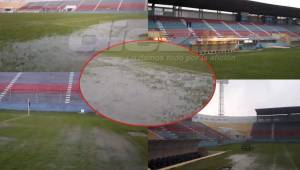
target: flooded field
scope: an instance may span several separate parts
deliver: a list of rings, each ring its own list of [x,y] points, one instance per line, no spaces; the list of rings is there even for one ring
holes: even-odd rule
[[[131,124],[140,125],[155,125],[173,122],[190,116],[210,98],[214,90],[213,81],[211,74],[182,69],[180,68],[155,64],[148,62],[143,62],[132,59],[116,57],[111,57],[104,55],[92,61],[88,67],[84,71],[80,81],[83,95],[90,105],[99,112],[115,120]]]
[[[76,170],[87,169],[116,170],[123,169],[138,170],[145,169],[146,165],[146,157],[147,143],[146,130],[142,128],[128,127],[113,123],[107,120],[93,114],[64,113],[58,112],[32,112],[30,116],[26,116],[27,112],[4,111],[0,111],[2,117],[0,117],[0,148],[1,152],[0,156],[1,170],[12,169],[37,170],[46,169],[72,169]],[[139,134],[139,136],[130,135],[129,133],[135,134]]]
[[[238,154],[232,155],[228,158],[232,163],[232,169],[230,170],[251,170],[255,169],[260,170],[298,170],[297,165],[296,167],[295,163],[292,158],[284,153],[281,154],[283,155],[266,155],[262,153],[260,154]],[[282,161],[286,162],[283,164],[280,162]],[[281,160],[279,160],[280,158],[281,156]],[[266,160],[269,159],[271,160]]]
[[[141,19],[130,19],[128,20],[123,20],[95,25],[83,30],[72,33],[74,34],[63,36],[58,36],[44,37],[39,39],[22,42],[18,42],[10,44],[0,49],[0,71],[73,71],[79,71],[83,64],[89,57],[93,53],[108,47],[113,44],[122,42],[128,40],[134,40],[139,39],[141,35],[145,34],[147,30],[147,20]]]

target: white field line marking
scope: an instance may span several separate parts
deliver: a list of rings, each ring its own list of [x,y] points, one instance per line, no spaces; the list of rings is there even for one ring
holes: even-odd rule
[[[6,120],[5,120],[0,123],[5,123],[9,122],[20,119],[26,117],[28,117],[28,115],[23,115],[25,116],[21,116],[14,118],[13,118]]]
[[[220,152],[204,157],[199,158],[185,162],[177,164],[163,168],[159,169],[162,170],[167,170],[182,166],[188,164],[202,160],[207,159],[211,157],[217,156],[223,154],[227,152],[225,151],[221,151],[223,152]]]
[[[22,74],[22,72],[21,72],[17,73],[17,74],[6,87],[1,93],[0,96],[0,103],[1,101],[5,96],[10,89],[11,89],[18,79]]]
[[[123,0],[120,0],[119,5],[118,3],[117,11],[119,11],[121,6],[123,2]]]
[[[271,169],[272,170],[276,170],[276,166],[277,156],[275,153],[273,156],[273,163]]]
[[[69,77],[67,90],[65,98],[65,104],[69,104],[71,101],[72,88],[73,84],[74,76],[74,72],[70,72]]]

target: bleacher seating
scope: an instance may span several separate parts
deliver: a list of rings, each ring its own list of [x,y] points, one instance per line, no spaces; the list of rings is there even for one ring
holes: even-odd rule
[[[300,122],[296,121],[295,122],[291,122],[287,121],[288,122],[282,121],[283,122],[279,121],[280,122],[260,122],[254,123],[253,128],[251,133],[252,139],[252,140],[257,141],[281,141],[285,142],[290,141],[299,141],[300,139]]]
[[[274,38],[271,34],[285,34],[291,36],[300,35],[300,27],[296,26],[274,25],[258,23],[242,23],[231,21],[211,20],[207,20],[191,18],[181,18],[161,16],[154,16],[149,18],[149,26],[150,30],[158,30],[163,31],[157,26],[157,22],[161,22],[169,37],[189,37],[193,35],[191,31],[194,32],[196,37],[204,38],[211,37],[238,37],[243,38],[270,39]],[[189,29],[186,23],[190,23],[190,31]]]
[[[66,96],[68,89],[70,73],[59,72],[59,73],[52,72],[46,73],[35,73],[27,72],[22,74],[17,80],[8,90],[1,98],[0,103],[0,109],[9,109],[26,110],[27,106],[28,98],[33,105],[33,109],[41,111],[80,111],[79,107],[86,110],[90,110],[83,101],[80,96],[79,83],[79,73],[75,73],[73,78],[73,82],[71,90],[70,102],[66,102]],[[4,89],[6,89],[16,75],[18,73],[0,73],[0,93],[4,92]]]
[[[173,140],[175,139],[180,140],[195,139],[199,139],[201,140],[203,145],[213,145],[217,144],[230,140],[230,138],[218,132],[199,122],[185,121],[180,123],[172,125],[169,125],[157,128],[150,128],[151,132],[158,135],[158,136],[162,137],[166,140]]]
[[[223,134],[209,127],[202,123],[189,121],[186,121],[184,124],[188,127],[195,131],[204,135],[210,139],[216,139],[221,141],[230,140],[230,138]]]
[[[76,6],[76,12],[102,12],[107,13],[119,11],[138,12],[144,12],[146,3],[145,1],[137,0],[66,0],[48,1],[44,1],[40,0],[42,1],[30,2],[24,5],[17,10],[20,12],[58,12],[63,11],[63,8],[68,5],[72,5]]]
[[[161,22],[164,28],[170,37],[189,37],[190,35],[190,33],[186,26],[183,22],[179,20],[166,17],[167,18],[162,18],[158,21]]]
[[[39,2],[30,2],[25,5],[18,10],[19,11],[25,11],[32,12],[37,11],[35,12],[42,11],[43,9],[43,8],[47,3],[47,1],[43,1]]]
[[[97,6],[98,6],[99,2],[99,0],[85,0],[81,2],[80,3],[78,7],[77,7],[76,11],[83,11],[81,12],[88,11],[94,11]]]
[[[268,140],[272,139],[271,138],[272,130],[272,123],[268,122],[264,123],[254,123],[252,128],[251,135],[252,139],[257,140],[263,141]]]
[[[0,13],[3,12],[14,12],[25,4],[24,3],[23,1],[0,1]],[[5,10],[10,10],[8,11]]]
[[[275,140],[284,141],[290,140],[293,141],[299,141],[300,139],[300,126],[299,122],[277,122],[274,127],[274,136]]]
[[[50,1],[43,7],[43,11],[53,11],[53,12],[62,10],[62,9],[64,6],[65,2],[63,1]]]
[[[198,134],[193,131],[192,130],[185,127],[181,124],[176,124],[174,125],[170,125],[158,128],[153,128],[151,129],[152,131],[160,136],[161,136],[165,139],[197,139],[201,137],[200,134]]]
[[[226,24],[232,28],[234,30],[242,37],[247,37],[251,35],[253,34],[242,25],[240,23],[234,22],[228,22],[227,20]]]
[[[147,4],[145,0],[127,0],[126,3],[122,3],[120,6],[120,10],[123,11],[144,11],[145,9],[145,5]]]

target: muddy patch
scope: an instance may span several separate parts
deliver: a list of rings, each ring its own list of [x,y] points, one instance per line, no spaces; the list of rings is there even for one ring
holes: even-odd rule
[[[172,122],[181,119],[190,115],[206,102],[213,93],[213,81],[210,73],[202,73],[171,67],[148,63],[140,62],[135,60],[123,58],[100,56],[86,68],[81,79],[81,89],[85,98],[96,110],[105,115],[116,120],[133,124],[139,124],[154,125]]]
[[[73,34],[66,36],[53,36],[25,42],[20,42],[14,43],[0,49],[0,71],[76,71],[80,71],[80,69],[92,53],[103,49],[113,44],[122,42],[128,40],[136,40],[147,31],[147,20],[139,20],[124,20],[101,24],[92,26],[87,29],[75,32]]]
[[[134,145],[122,136],[112,132],[98,128],[87,128],[89,129],[78,127],[69,128],[65,129],[62,135],[63,142],[60,147],[62,148],[60,154],[58,155],[58,159],[62,160],[63,164],[54,167],[72,168],[76,168],[77,162],[86,162],[86,169],[129,169],[136,170],[143,169],[146,165],[142,159],[140,153]]]

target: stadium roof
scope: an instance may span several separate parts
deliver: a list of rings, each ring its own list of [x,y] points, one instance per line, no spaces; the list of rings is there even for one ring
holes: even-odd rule
[[[270,116],[272,115],[287,114],[300,113],[300,107],[298,106],[294,107],[288,107],[272,108],[256,109],[257,116],[269,115]]]
[[[275,5],[252,1],[246,0],[149,0],[149,3],[157,4],[170,5],[185,7],[204,9],[215,10],[233,12],[248,12],[252,14],[267,15],[276,16],[289,17],[296,18],[300,18],[300,9],[298,8]]]

